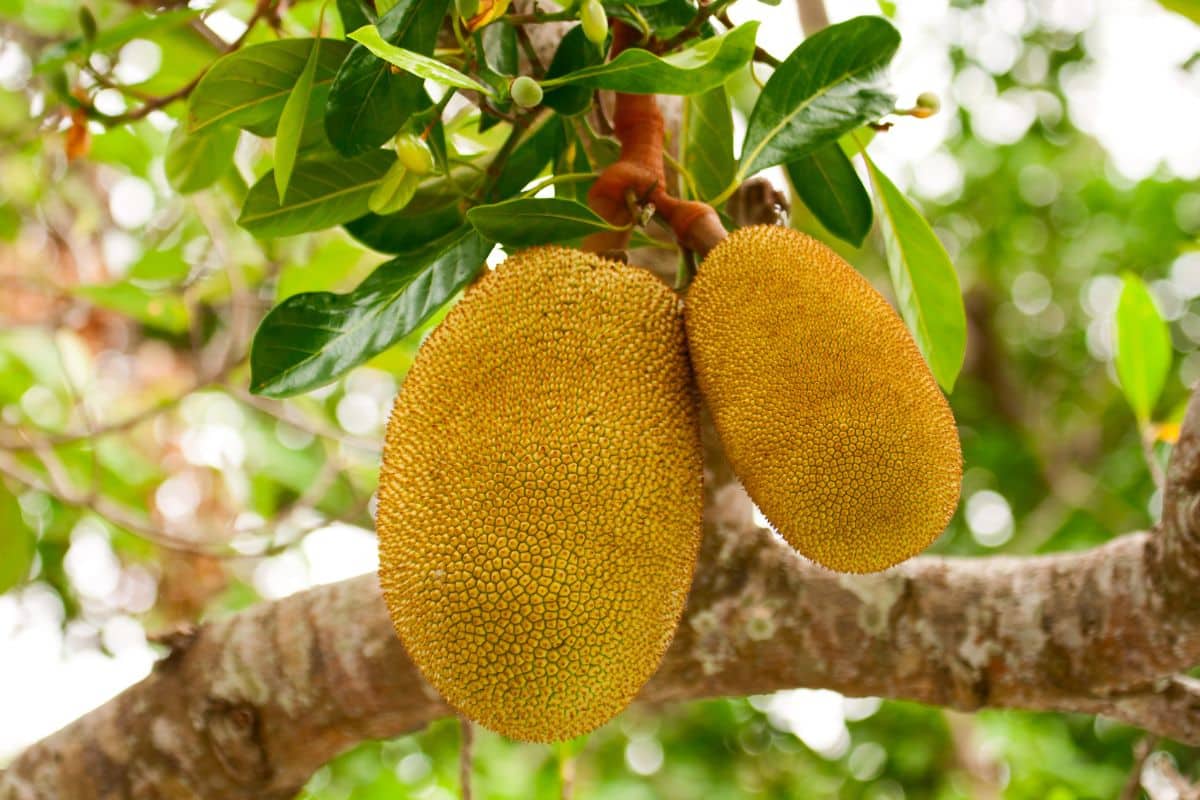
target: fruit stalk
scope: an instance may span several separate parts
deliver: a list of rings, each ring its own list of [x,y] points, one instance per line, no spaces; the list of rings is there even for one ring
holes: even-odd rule
[[[627,226],[634,222],[638,208],[651,204],[672,229],[680,245],[702,256],[728,236],[715,210],[706,203],[678,200],[667,191],[663,156],[664,136],[664,121],[654,95],[616,93],[613,123],[616,136],[621,145],[621,157],[600,174],[588,194],[589,206],[611,225],[624,226],[624,230],[599,232],[585,239],[583,249],[599,253],[627,249],[631,233]],[[637,43],[640,33],[619,20],[613,26],[613,42],[609,58],[614,58],[627,48]]]

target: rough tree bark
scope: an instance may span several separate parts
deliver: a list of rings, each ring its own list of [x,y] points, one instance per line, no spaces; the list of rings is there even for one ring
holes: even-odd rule
[[[769,531],[754,526],[751,507],[708,432],[707,506],[703,552],[685,616],[661,668],[639,697],[642,702],[659,703],[723,695],[746,695],[799,686],[831,688],[848,694],[910,699],[964,710],[1003,707],[1101,713],[1185,742],[1200,743],[1200,682],[1177,674],[1200,660],[1200,401],[1194,396],[1169,468],[1163,522],[1155,532],[1127,534],[1091,551],[1027,558],[920,558],[873,576],[838,576],[803,561]],[[290,798],[322,763],[362,739],[404,734],[450,712],[419,676],[394,635],[372,574],[256,607],[171,640],[171,651],[144,681],[23,753],[0,778],[0,800],[55,798]]]

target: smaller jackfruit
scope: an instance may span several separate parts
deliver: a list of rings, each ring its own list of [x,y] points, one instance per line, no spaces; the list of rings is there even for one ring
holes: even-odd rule
[[[914,340],[890,304],[859,274],[827,246],[793,229],[757,226],[736,231],[706,256],[687,295],[686,320],[690,351],[697,380],[733,469],[771,524],[799,553],[833,570],[860,573],[885,569],[924,550],[944,529],[957,506],[961,476],[961,452],[954,418]]]
[[[621,711],[656,669],[682,613],[700,545],[702,498],[698,405],[687,358],[681,304],[673,292],[645,271],[575,250],[551,247],[520,252],[480,279],[425,342],[397,398],[387,429],[378,494],[379,576],[396,632],[424,676],[460,714],[513,739],[560,741],[589,732]]]

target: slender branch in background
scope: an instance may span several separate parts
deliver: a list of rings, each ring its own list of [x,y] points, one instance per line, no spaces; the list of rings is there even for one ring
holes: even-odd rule
[[[1151,735],[1144,735],[1135,745],[1133,750],[1134,756],[1134,762],[1130,769],[1129,776],[1120,796],[1120,800],[1139,800],[1142,794],[1141,789],[1142,776],[1146,763],[1158,744],[1159,737]]]
[[[806,37],[814,34],[829,25],[830,21],[825,7],[824,0],[796,0],[796,5],[802,29]]]
[[[365,452],[375,454],[381,452],[381,443],[376,439],[350,434],[319,419],[305,414],[295,404],[251,394],[243,387],[232,382],[225,385],[225,389],[239,401],[309,434],[334,441]]]
[[[88,102],[84,104],[88,115],[110,127],[143,119],[151,113],[189,96],[201,80],[207,70],[203,70],[190,81],[178,89],[165,95],[140,98],[144,101],[137,107],[115,115],[104,114]],[[199,20],[200,28],[215,39],[212,43],[225,54],[232,52],[243,46],[256,24],[271,14],[277,0],[258,0],[252,13],[247,21],[245,31],[233,42],[227,45]],[[125,91],[122,87],[112,87]]]
[[[523,25],[515,25],[515,32],[519,42],[529,63],[534,78],[541,79],[545,74],[546,70],[538,54],[528,33],[525,29]]]
[[[471,800],[472,796],[473,750],[473,741],[474,737],[473,724],[470,720],[464,717],[460,717],[460,741],[459,764],[460,794],[461,800]]]

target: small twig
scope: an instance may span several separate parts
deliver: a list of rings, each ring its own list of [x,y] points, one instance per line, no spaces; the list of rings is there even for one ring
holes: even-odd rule
[[[657,43],[654,49],[659,52],[667,52],[699,35],[704,24],[711,19],[720,15],[733,0],[712,0],[712,2],[701,6],[697,13],[682,30],[667,40]]]
[[[533,72],[533,77],[540,79],[545,75],[546,70],[528,33],[522,25],[516,25],[515,32],[518,40],[523,50]]]
[[[206,67],[188,83],[176,90],[165,95],[148,98],[138,107],[116,115],[108,115],[98,111],[93,105],[87,105],[87,111],[90,116],[110,127],[143,119],[151,113],[189,96],[207,72]],[[244,44],[256,23],[269,15],[276,0],[258,0],[253,13],[247,21],[245,30],[237,40],[225,47],[223,54],[227,54],[240,48]]]
[[[1158,737],[1149,734],[1142,737],[1133,748],[1134,762],[1120,796],[1120,800],[1139,800],[1141,793],[1141,778],[1146,763],[1158,743]]]
[[[464,717],[459,717],[461,737],[459,760],[460,796],[462,800],[471,800],[472,796],[471,781],[473,766],[473,742],[474,734],[472,722]]]

